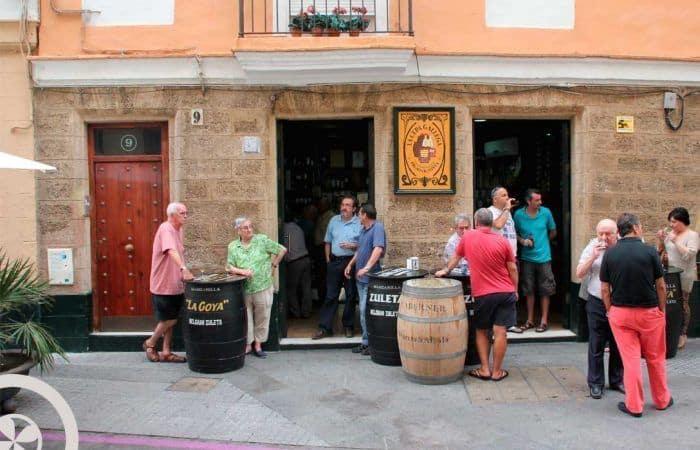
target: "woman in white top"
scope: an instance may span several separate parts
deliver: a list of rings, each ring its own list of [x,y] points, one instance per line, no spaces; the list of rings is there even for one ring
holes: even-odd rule
[[[682,207],[676,207],[668,215],[670,230],[659,230],[657,234],[657,249],[662,256],[662,260],[669,266],[677,267],[682,270],[681,279],[683,318],[678,348],[683,348],[687,340],[687,330],[690,320],[689,296],[695,280],[697,280],[696,258],[700,241],[698,233],[689,228],[690,220],[688,210]]]

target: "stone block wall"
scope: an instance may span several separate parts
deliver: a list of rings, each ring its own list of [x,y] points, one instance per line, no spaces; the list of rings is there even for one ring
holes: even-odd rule
[[[186,230],[186,252],[190,265],[219,268],[224,262],[227,244],[235,235],[231,222],[239,215],[251,216],[258,230],[276,238],[278,234],[276,119],[334,119],[368,117],[374,121],[374,190],[379,219],[386,224],[389,242],[385,264],[404,264],[406,256],[419,256],[425,268],[441,266],[438,256],[451,232],[451,221],[456,212],[472,213],[473,197],[472,118],[558,119],[571,120],[571,250],[573,266],[599,219],[627,210],[641,214],[648,242],[673,206],[682,205],[694,211],[699,207],[700,179],[696,166],[700,152],[700,96],[689,96],[685,102],[685,123],[679,131],[669,130],[663,119],[663,90],[611,88],[565,90],[488,86],[433,86],[439,89],[399,85],[360,85],[296,89],[230,88],[188,89],[128,88],[35,90],[36,153],[46,162],[59,166],[58,174],[39,176],[37,198],[43,269],[46,247],[65,246],[76,248],[76,286],[57,289],[58,293],[90,291],[90,220],[84,216],[83,198],[89,194],[86,123],[97,122],[169,121],[170,199],[185,201],[192,212]],[[394,195],[394,164],[392,108],[396,106],[455,106],[456,195]],[[615,115],[635,116],[635,134],[618,134],[615,130]],[[259,136],[263,145],[259,154],[242,153],[243,136]],[[204,109],[204,126],[192,126],[189,120],[190,108]]]

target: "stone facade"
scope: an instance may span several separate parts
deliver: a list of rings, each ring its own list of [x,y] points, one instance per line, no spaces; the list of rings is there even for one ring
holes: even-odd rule
[[[90,292],[90,225],[82,204],[89,193],[86,123],[107,122],[162,121],[169,122],[170,198],[185,201],[192,212],[186,231],[186,255],[191,265],[222,267],[228,242],[235,236],[231,224],[236,215],[252,216],[259,231],[276,237],[278,229],[276,119],[314,119],[372,117],[374,122],[374,190],[379,219],[385,223],[390,244],[385,264],[401,264],[407,256],[420,256],[424,267],[438,267],[438,255],[450,233],[453,214],[472,211],[473,199],[472,117],[571,120],[571,251],[573,267],[599,219],[627,210],[641,214],[648,242],[673,206],[682,205],[693,211],[700,207],[700,175],[696,174],[700,149],[700,96],[688,96],[685,101],[685,125],[677,132],[666,127],[663,115],[663,90],[623,88],[560,89],[489,86],[437,86],[371,85],[324,87],[291,90],[208,88],[204,93],[198,89],[120,88],[35,90],[36,154],[45,162],[60,167],[57,174],[39,175],[37,197],[42,270],[46,270],[46,247],[62,246],[75,248],[76,285],[54,289],[54,293]],[[394,195],[393,106],[455,106],[456,115],[456,195]],[[615,130],[616,115],[635,116],[635,134],[618,134]],[[242,153],[243,136],[259,136],[263,146],[259,154]],[[190,108],[204,109],[204,126],[192,126],[189,120]]]

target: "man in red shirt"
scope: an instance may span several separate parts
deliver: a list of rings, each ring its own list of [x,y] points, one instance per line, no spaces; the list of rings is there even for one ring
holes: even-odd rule
[[[484,207],[476,211],[474,220],[475,230],[466,232],[457,247],[454,255],[445,269],[436,272],[436,276],[441,277],[449,273],[457,264],[461,256],[467,259],[471,272],[471,287],[475,302],[475,313],[473,323],[476,329],[476,344],[481,364],[480,368],[471,370],[468,375],[484,380],[500,381],[508,376],[508,372],[501,367],[506,352],[507,342],[507,329],[515,324],[518,277],[514,253],[507,239],[491,231],[493,220],[492,212]],[[491,328],[494,336],[493,353],[493,370],[489,365],[490,343],[488,333]]]
[[[167,362],[184,363],[186,359],[171,352],[172,333],[184,301],[184,289],[183,280],[189,280],[194,277],[184,263],[183,228],[188,216],[188,212],[185,204],[174,202],[169,204],[166,210],[168,220],[160,225],[154,238],[150,279],[150,288],[157,325],[152,336],[143,342],[142,346],[149,361],[154,362]],[[163,338],[162,352],[157,353],[156,346],[161,337]]]

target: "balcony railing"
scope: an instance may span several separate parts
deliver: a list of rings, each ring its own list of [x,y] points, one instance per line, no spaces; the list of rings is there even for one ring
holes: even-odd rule
[[[349,24],[353,23],[357,26],[358,22],[364,22],[361,33],[373,35],[396,34],[413,35],[412,10],[412,0],[239,0],[239,37],[258,35],[290,35],[290,25],[298,24],[303,21],[303,32],[311,36],[311,27],[333,16],[333,23]],[[337,35],[337,28],[326,25],[326,32],[320,36],[330,36]],[[341,32],[350,32],[341,25]]]

